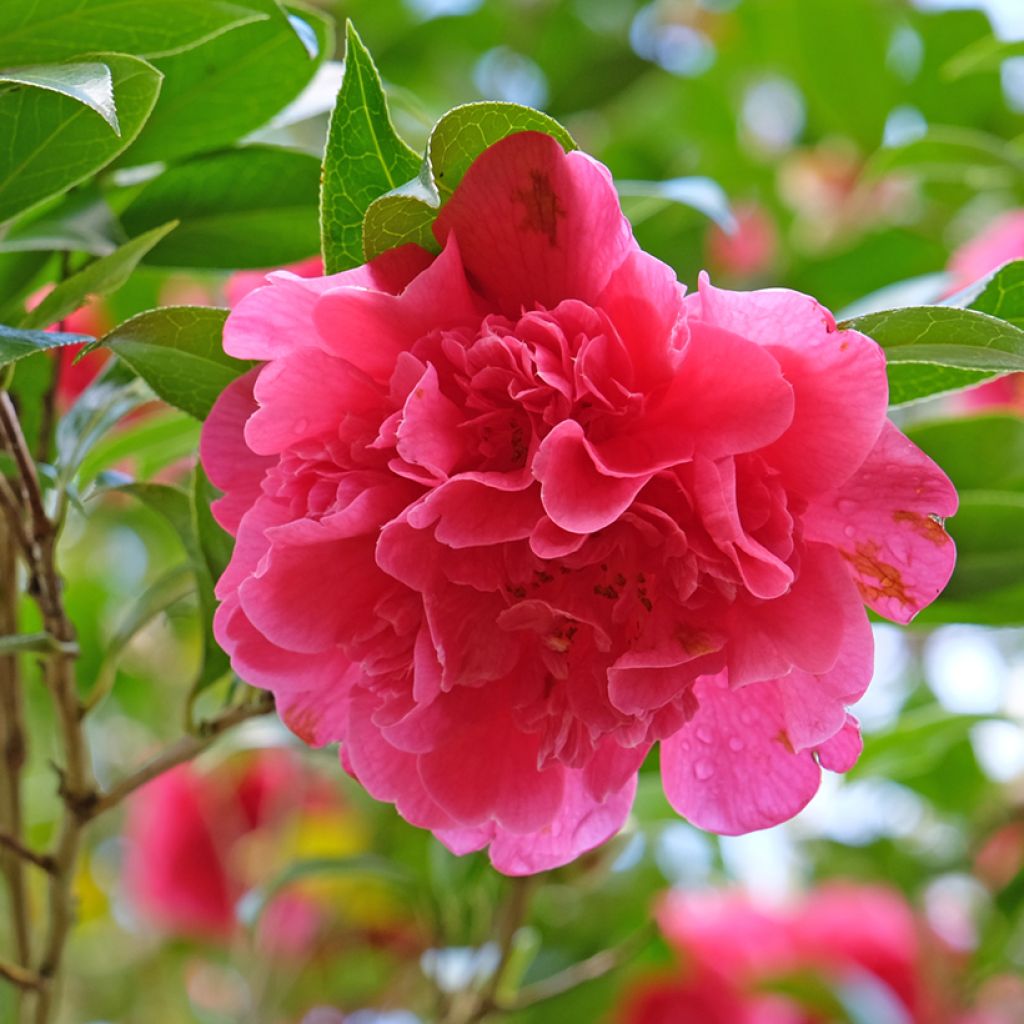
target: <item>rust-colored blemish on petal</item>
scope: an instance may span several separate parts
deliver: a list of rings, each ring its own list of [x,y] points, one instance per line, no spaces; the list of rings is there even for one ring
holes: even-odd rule
[[[684,651],[692,658],[715,652],[721,649],[721,644],[716,642],[705,633],[691,628],[681,626],[674,634]]]
[[[907,523],[917,533],[938,546],[942,546],[950,542],[950,538],[940,523],[930,515],[908,511],[898,510],[893,513],[893,520],[897,523]]]
[[[858,577],[855,581],[859,591],[866,601],[876,601],[882,599],[894,599],[909,607],[917,607],[917,602],[906,593],[906,587],[899,569],[881,559],[879,546],[872,542],[865,542],[857,545],[854,552],[842,551],[843,556],[850,563]]]
[[[548,174],[535,170],[530,173],[531,183],[530,188],[518,190],[514,195],[524,206],[524,218],[520,225],[521,229],[534,231],[546,235],[552,248],[557,246],[558,217],[565,217],[565,212],[552,186]]]

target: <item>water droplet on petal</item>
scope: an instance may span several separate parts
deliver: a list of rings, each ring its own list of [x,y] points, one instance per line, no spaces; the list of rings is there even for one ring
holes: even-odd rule
[[[741,722],[746,725],[753,725],[756,720],[756,713],[753,709],[748,707],[741,710],[740,717]]]
[[[693,769],[695,777],[699,780],[704,781],[708,780],[714,773],[714,767],[711,761],[707,759],[701,759],[696,762]]]
[[[734,752],[739,752],[743,750],[745,745],[742,739],[736,736],[729,737],[728,744],[729,748]]]
[[[300,418],[293,423],[293,432],[296,434],[302,434],[308,428],[309,422],[306,418]]]
[[[696,731],[697,738],[703,743],[710,743],[713,737],[709,729],[701,725]]]
[[[847,525],[844,529],[844,533],[846,537],[851,538],[855,535],[855,530],[853,526]]]
[[[849,515],[858,510],[858,503],[849,499],[840,499],[837,503],[837,508],[840,513],[844,515]]]

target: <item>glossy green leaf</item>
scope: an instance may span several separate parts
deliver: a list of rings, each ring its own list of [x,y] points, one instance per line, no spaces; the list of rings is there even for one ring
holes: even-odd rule
[[[25,357],[39,352],[71,345],[87,343],[93,340],[90,336],[73,333],[48,332],[13,328],[0,324],[0,367],[6,366]]]
[[[430,229],[441,205],[451,195],[472,162],[490,146],[511,134],[526,131],[538,131],[555,137],[567,151],[577,148],[574,140],[558,122],[539,111],[511,103],[486,101],[456,107],[443,116],[433,128],[427,146],[427,157],[416,177],[374,200],[366,211],[362,226],[362,248],[367,260],[400,244],[414,242],[430,249],[437,248]]]
[[[121,134],[117,135],[90,109],[76,99],[36,87],[0,91],[0,137],[5,141],[0,150],[0,222],[42,201],[67,189],[100,170],[135,139],[154,106],[160,88],[161,74],[144,60],[120,54],[98,54],[94,57],[110,68]]]
[[[293,262],[313,255],[318,249],[317,202],[320,169],[318,160],[309,154],[263,146],[252,146],[208,156],[202,156],[171,168],[151,181],[123,211],[121,221],[132,235],[151,229],[173,216],[181,221],[176,231],[147,255],[146,262],[157,266],[221,268],[260,268]]]
[[[317,39],[318,55],[313,58],[284,11],[274,0],[250,0],[266,17],[262,21],[238,27],[196,47],[153,62],[166,78],[160,98],[140,137],[118,162],[120,166],[181,159],[196,153],[212,151],[231,144],[266,123],[301,92],[330,51],[332,22],[323,13],[302,11],[301,19]]]
[[[870,336],[885,349],[890,383],[890,404],[896,406],[970,385],[985,378],[1013,371],[1024,371],[1024,330],[985,313],[943,306],[906,307],[869,314],[842,322],[839,327],[855,329]]]
[[[122,246],[113,253],[93,261],[82,270],[58,284],[34,309],[25,315],[21,325],[27,328],[37,328],[56,323],[84,304],[88,297],[106,295],[121,287],[145,255],[178,225],[173,221],[143,234]]]
[[[44,89],[65,96],[83,104],[97,113],[118,136],[120,131],[113,91],[113,82],[109,66],[98,62],[75,62],[64,64],[36,65],[22,66],[0,70],[0,83]]]
[[[906,434],[924,451],[942,467],[959,491],[993,489],[1024,492],[1024,418],[1013,414],[989,413],[980,415],[913,425],[904,428]]]
[[[324,158],[320,206],[320,227],[325,271],[330,274],[361,264],[364,260],[362,224],[367,208],[376,199],[414,176],[419,166],[419,157],[397,134],[392,123],[379,74],[368,51],[350,22],[346,26],[347,39],[344,77],[331,118]]]
[[[201,307],[178,306],[156,309],[142,313],[122,323],[101,340],[100,344],[112,350],[166,402],[201,420],[205,419],[220,393],[251,365],[228,356],[223,351],[221,337],[227,310]]]
[[[697,210],[728,232],[736,231],[737,225],[727,195],[719,184],[710,178],[697,176],[677,178],[658,181],[618,180],[615,184],[620,197],[655,200],[656,207],[668,203],[676,203]]]
[[[106,50],[118,50],[151,57],[192,46],[237,26],[264,19],[266,15],[246,0],[176,0],[167,3],[148,0],[35,0],[13,0],[0,5],[0,67],[43,61],[60,61],[80,54]]]
[[[43,204],[36,209],[10,223],[0,239],[0,253],[68,251],[103,256],[111,254],[123,239],[123,232],[106,200],[98,189],[84,185],[66,195]]]
[[[1024,260],[1016,260],[1006,264],[997,270],[985,281],[980,290],[969,303],[969,308],[1000,318],[1024,330]]]

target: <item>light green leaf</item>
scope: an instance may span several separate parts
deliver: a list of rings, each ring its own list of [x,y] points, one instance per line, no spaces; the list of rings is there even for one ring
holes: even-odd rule
[[[238,26],[268,17],[246,0],[173,0],[167,3],[147,0],[35,0],[11,0],[0,5],[0,66],[4,67],[39,61],[59,61],[85,53],[114,49],[151,57],[169,53],[197,44]]]
[[[141,313],[122,323],[98,343],[112,350],[165,401],[200,420],[205,419],[217,398],[227,385],[250,368],[250,364],[232,358],[223,352],[221,337],[227,310],[201,307],[178,306],[160,308]]]
[[[369,53],[352,25],[348,21],[344,77],[331,118],[324,158],[320,202],[320,226],[325,270],[328,275],[363,263],[362,224],[367,207],[377,198],[416,175],[420,162],[419,157],[397,134],[392,123],[379,74]]]
[[[318,56],[312,58],[285,11],[273,0],[248,0],[266,16],[264,20],[236,28],[187,51],[157,60],[153,63],[166,76],[163,91],[149,121],[133,145],[118,162],[118,166],[135,166],[157,161],[179,160],[193,154],[221,149],[265,124],[301,92],[330,51],[332,22],[324,14],[303,11],[301,17],[317,40]]]
[[[991,274],[971,301],[969,308],[1007,321],[1017,327],[1024,329],[1024,260],[1015,260],[1004,265]]]
[[[90,336],[81,334],[49,332],[19,329],[0,325],[0,367],[4,367],[25,357],[39,352],[71,345],[87,343],[93,340]]]
[[[890,383],[890,404],[895,406],[963,387],[989,377],[1012,371],[1024,371],[1024,330],[985,313],[942,306],[906,307],[869,314],[841,322],[840,328],[857,330],[870,336],[885,349]]]
[[[948,61],[941,69],[943,77],[953,81],[975,74],[999,70],[1003,60],[1013,57],[1024,56],[1024,40],[1008,41],[999,39],[991,35],[986,35],[974,42]]]
[[[683,177],[661,181],[620,180],[615,183],[620,197],[634,197],[657,200],[659,205],[666,203],[676,203],[695,209],[716,223],[724,230],[731,233],[737,229],[736,221],[728,197],[720,185],[711,178],[699,177]]]
[[[435,125],[427,144],[427,157],[416,177],[374,200],[366,211],[362,227],[362,251],[368,260],[397,245],[413,242],[429,249],[438,248],[430,229],[441,205],[451,195],[472,162],[490,146],[509,135],[524,131],[538,131],[552,136],[567,150],[576,149],[576,144],[569,134],[558,122],[539,111],[511,103],[486,101],[457,107],[445,114]]]
[[[149,229],[173,216],[181,220],[177,231],[147,255],[146,262],[153,265],[229,269],[271,267],[313,256],[318,247],[317,202],[320,169],[318,160],[309,154],[263,146],[252,146],[194,159],[171,168],[151,181],[122,212],[122,224],[133,234]]]
[[[99,54],[95,57],[110,68],[121,133],[118,137],[81,102],[61,94],[37,88],[10,90],[0,93],[0,136],[5,142],[0,148],[0,222],[5,220],[47,198],[67,189],[102,169],[135,138],[156,102],[162,75],[146,61],[121,54]]]
[[[112,76],[108,65],[97,62],[76,63],[24,66],[0,70],[0,82],[43,89],[63,95],[84,104],[101,116],[116,134],[121,135],[114,101]]]
[[[1010,413],[990,413],[981,415],[911,425],[905,428],[906,434],[948,474],[959,491],[995,489],[1024,492],[1024,418]]]
[[[81,186],[65,196],[45,202],[28,214],[11,222],[0,238],[0,253],[70,251],[102,256],[111,254],[123,238],[123,232],[106,200],[95,187]]]
[[[178,225],[173,221],[141,235],[122,246],[113,253],[95,260],[78,273],[61,282],[31,311],[23,318],[22,327],[37,328],[56,323],[83,305],[89,296],[107,295],[121,287],[145,255]]]
[[[927,135],[901,146],[881,148],[870,161],[865,173],[872,178],[896,171],[911,171],[920,176],[934,180],[968,184],[976,188],[1014,183],[1024,175],[1024,157],[1001,138],[974,129],[942,126],[930,129]]]
[[[228,657],[216,643],[212,631],[212,620],[216,605],[214,586],[197,532],[192,493],[170,485],[150,483],[134,483],[120,486],[115,490],[134,496],[164,517],[181,540],[195,579],[203,633],[203,657],[193,689],[193,695],[224,676],[230,667]]]

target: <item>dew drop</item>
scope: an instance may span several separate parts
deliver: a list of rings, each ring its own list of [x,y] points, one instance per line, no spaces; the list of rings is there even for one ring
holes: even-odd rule
[[[708,728],[701,726],[696,731],[697,738],[703,743],[707,744],[712,741],[712,734]]]
[[[293,426],[293,432],[296,434],[302,434],[308,428],[309,422],[307,418],[301,418],[296,420]]]
[[[844,535],[849,538],[852,538],[855,534],[855,530],[853,526],[847,525],[844,529]]]
[[[699,780],[704,781],[709,779],[714,773],[714,767],[710,760],[702,759],[696,762],[693,769],[695,777]]]
[[[840,499],[837,503],[837,507],[839,512],[844,515],[849,515],[855,512],[858,507],[858,503],[849,499]]]
[[[743,724],[748,725],[753,725],[756,720],[756,712],[750,708],[743,708],[740,713],[740,719]]]
[[[729,749],[734,752],[739,752],[743,750],[745,745],[742,739],[736,736],[729,737],[728,743]]]

